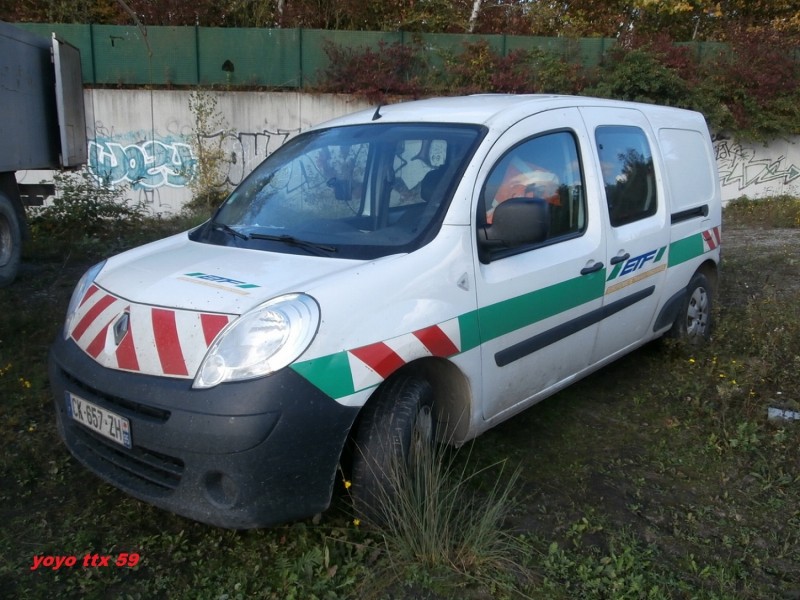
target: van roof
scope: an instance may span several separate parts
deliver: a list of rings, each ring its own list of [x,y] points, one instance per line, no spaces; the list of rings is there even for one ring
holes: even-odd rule
[[[482,94],[460,97],[443,97],[381,105],[326,122],[321,126],[347,125],[367,123],[374,121],[387,122],[406,122],[465,123],[492,126],[500,124],[508,125],[530,115],[559,108],[596,106],[601,107],[622,107],[635,108],[653,117],[657,115],[671,119],[683,117],[695,122],[699,114],[687,110],[655,105],[579,96],[532,94],[524,95],[502,94]]]

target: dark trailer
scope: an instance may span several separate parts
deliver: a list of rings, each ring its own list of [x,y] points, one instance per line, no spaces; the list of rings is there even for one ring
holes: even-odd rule
[[[0,287],[13,281],[19,265],[22,240],[25,232],[24,203],[36,204],[36,200],[52,193],[52,186],[18,185],[15,173],[22,170],[75,168],[85,164],[87,157],[87,144],[80,53],[76,48],[54,36],[49,40],[0,21],[0,138],[3,142],[0,146]]]

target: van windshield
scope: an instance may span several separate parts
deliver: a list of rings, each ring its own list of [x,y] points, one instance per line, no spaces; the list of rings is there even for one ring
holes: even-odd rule
[[[470,158],[486,131],[479,126],[453,124],[375,124],[318,129],[295,137],[261,163],[229,196],[211,220],[193,232],[190,238],[199,242],[281,252],[312,254],[345,258],[372,259],[391,254],[410,252],[430,241],[436,235],[451,197]]]

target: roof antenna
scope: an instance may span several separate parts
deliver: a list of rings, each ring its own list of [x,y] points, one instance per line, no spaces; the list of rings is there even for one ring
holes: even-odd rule
[[[372,121],[375,121],[381,118],[382,116],[380,113],[380,109],[384,106],[382,102],[380,103],[379,103],[372,118]]]

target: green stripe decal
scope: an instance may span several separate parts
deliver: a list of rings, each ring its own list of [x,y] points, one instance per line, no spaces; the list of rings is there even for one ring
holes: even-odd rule
[[[355,393],[347,352],[342,352],[335,354],[321,357],[303,362],[296,362],[290,367],[332,398],[341,398]]]
[[[485,341],[496,338],[604,296],[606,272],[604,268],[599,271],[582,276],[479,309],[479,316],[481,339]]]
[[[461,352],[465,352],[479,346],[481,342],[477,311],[472,311],[463,315],[459,316],[459,328],[461,339]]]
[[[696,234],[670,244],[669,261],[668,266],[672,267],[688,261],[698,256],[702,255],[705,251],[703,241],[702,234]]]
[[[481,343],[501,336],[602,297],[605,290],[606,269],[585,275],[538,290],[474,311],[458,316],[462,353],[478,347]],[[347,351],[292,364],[291,368],[332,398],[341,398],[357,392],[354,387]]]
[[[606,269],[578,277],[458,316],[461,348],[462,353],[474,349],[484,342],[494,339],[603,297],[607,278],[611,280],[617,277],[622,267],[620,262],[609,275]],[[290,367],[332,398],[341,398],[355,393],[348,352],[342,352],[294,364]],[[674,267],[706,253],[702,234],[696,234],[669,244],[668,267]],[[658,263],[662,259],[667,247],[658,249],[654,262]]]
[[[615,265],[613,269],[611,274],[608,276],[607,280],[610,281],[618,276],[618,275],[622,268],[625,263],[624,262],[620,262]]]
[[[467,313],[458,316],[462,353],[478,347],[482,343],[502,336],[603,297],[607,278],[606,268],[594,273],[584,275]],[[340,398],[355,393],[348,352],[343,352],[293,364],[292,368],[332,398]],[[669,267],[679,265],[705,253],[702,234],[696,234],[669,244]],[[658,251],[654,262],[660,262],[667,247],[662,247]],[[618,275],[622,264],[615,266],[608,278],[613,279]]]

